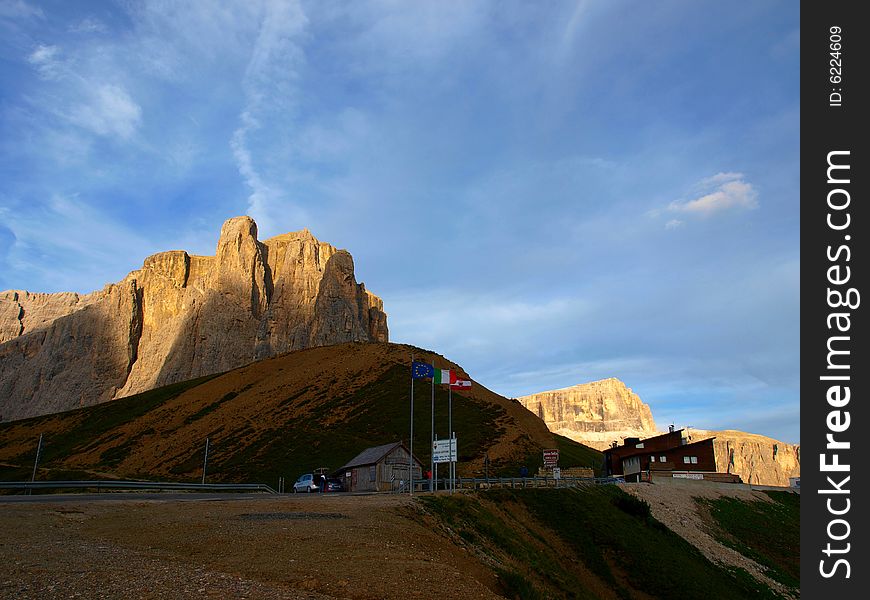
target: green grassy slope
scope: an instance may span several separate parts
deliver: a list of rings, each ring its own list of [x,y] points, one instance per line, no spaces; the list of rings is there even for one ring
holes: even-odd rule
[[[702,598],[712,600],[780,597],[743,571],[730,571],[710,562],[698,550],[650,516],[649,506],[613,485],[580,489],[560,489],[492,490],[474,495],[425,497],[420,500],[456,537],[456,541],[475,552],[499,574],[503,594],[509,598],[533,599],[538,598],[626,599],[643,598]]]
[[[696,499],[702,506],[706,507],[717,526],[715,537],[721,542],[762,565],[769,577],[793,589],[798,589],[800,585],[800,538],[799,534],[800,512],[800,495],[789,492],[766,491],[772,502],[747,502],[725,496],[714,500]]]

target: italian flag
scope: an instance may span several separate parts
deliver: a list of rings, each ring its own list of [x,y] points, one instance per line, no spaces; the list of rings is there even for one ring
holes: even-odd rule
[[[457,380],[457,375],[450,370],[434,369],[434,384],[451,384]]]

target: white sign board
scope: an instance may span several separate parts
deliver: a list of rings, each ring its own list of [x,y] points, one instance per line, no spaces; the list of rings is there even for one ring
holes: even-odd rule
[[[700,480],[704,480],[703,474],[699,473],[673,473],[672,477],[675,478],[687,479]]]
[[[451,440],[436,440],[433,445],[433,461],[436,463],[440,463],[457,462],[457,450],[456,439]]]

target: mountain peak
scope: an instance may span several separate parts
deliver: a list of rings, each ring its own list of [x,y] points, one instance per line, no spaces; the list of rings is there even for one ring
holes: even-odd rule
[[[315,239],[307,228],[259,242],[256,222],[250,216],[237,216],[223,222],[214,256],[196,256],[179,249],[155,254],[121,281],[86,296],[5,292],[0,295],[0,416],[4,421],[90,405],[180,381],[227,370],[258,360],[293,350],[352,341],[388,341],[388,329],[382,301],[355,280],[353,260],[349,253]]]

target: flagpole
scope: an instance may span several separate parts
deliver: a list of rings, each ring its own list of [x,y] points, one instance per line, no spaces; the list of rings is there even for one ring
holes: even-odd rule
[[[429,491],[435,494],[435,411],[435,362],[433,359],[432,364],[432,439],[429,444],[429,448],[430,452],[429,457]]]
[[[411,382],[410,405],[410,422],[409,455],[409,495],[413,497],[413,488],[414,484],[413,471],[413,435],[414,413],[414,358],[412,354],[411,369]]]
[[[452,383],[448,383],[448,415],[449,424],[448,431],[450,464],[449,462],[450,491],[451,495],[453,493],[454,479],[453,435],[452,420]]]

